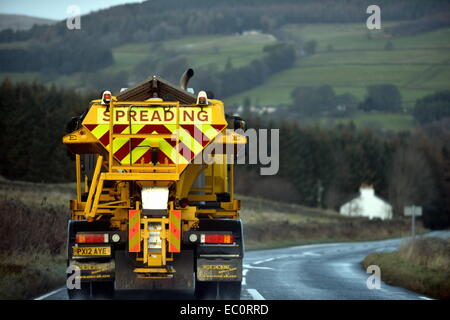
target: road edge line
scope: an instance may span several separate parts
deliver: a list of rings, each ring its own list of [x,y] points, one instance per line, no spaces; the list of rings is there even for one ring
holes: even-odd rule
[[[32,300],[43,300],[48,297],[51,296],[56,293],[66,288],[64,287],[60,287],[62,288],[59,288],[46,294],[45,294],[34,299]]]
[[[267,300],[255,289],[250,289],[252,288],[248,289],[247,288],[247,292],[252,296],[253,300]]]

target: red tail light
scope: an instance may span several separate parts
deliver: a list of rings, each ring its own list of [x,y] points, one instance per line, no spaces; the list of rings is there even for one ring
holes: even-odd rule
[[[107,238],[109,238],[107,233],[103,234],[104,233],[98,234],[78,233],[76,236],[76,243],[107,243],[109,239]]]
[[[230,244],[234,243],[234,239],[233,235],[229,234],[202,234],[201,237],[201,243],[205,243],[226,244]]]

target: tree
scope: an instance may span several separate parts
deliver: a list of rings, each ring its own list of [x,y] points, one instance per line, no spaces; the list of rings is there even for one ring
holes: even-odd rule
[[[399,216],[403,215],[403,207],[413,205],[419,205],[427,209],[434,206],[436,199],[436,185],[428,162],[421,152],[412,146],[401,146],[396,152],[393,157],[390,170],[388,174],[389,192],[389,202],[393,205],[394,213]]]
[[[385,45],[384,48],[385,50],[389,51],[394,50],[394,46],[391,40],[388,40]]]
[[[294,102],[293,108],[297,110],[302,114],[308,116],[314,116],[322,114],[326,114],[332,111],[334,111],[337,105],[336,96],[334,91],[330,85],[324,85],[317,87],[297,87],[291,92],[291,96]]]
[[[401,112],[402,108],[402,100],[400,92],[396,86],[391,84],[380,84],[378,85],[372,85],[367,87],[367,95],[360,107],[362,109],[368,111],[372,110],[390,112]]]
[[[305,43],[303,48],[306,54],[308,55],[312,55],[316,53],[317,45],[317,41],[315,40],[310,40]]]
[[[350,115],[356,110],[357,106],[357,101],[355,97],[352,94],[348,93],[344,93],[344,94],[337,96],[336,97],[336,109],[334,113],[337,116],[348,116]]]
[[[412,113],[414,117],[419,123],[423,124],[430,123],[434,121],[438,121],[448,117],[450,117],[450,90],[447,90],[434,93],[416,101],[416,103]]]
[[[242,117],[245,119],[250,116],[251,112],[251,99],[247,96],[246,96],[243,101],[243,105]]]
[[[54,87],[49,88],[36,83],[20,83],[13,85],[6,80],[0,87],[0,111],[2,115],[0,123],[2,133],[0,141],[0,149],[5,151],[0,158],[0,175],[12,179],[40,182],[58,182],[69,181],[74,177],[72,164],[67,157],[67,149],[61,142],[61,138],[65,133],[65,126],[72,116],[79,115],[83,109],[87,106],[89,99],[79,95],[70,90],[58,89]]]
[[[232,61],[230,57],[228,57],[226,63],[226,64],[224,68],[225,71],[230,71],[234,68],[233,67]]]

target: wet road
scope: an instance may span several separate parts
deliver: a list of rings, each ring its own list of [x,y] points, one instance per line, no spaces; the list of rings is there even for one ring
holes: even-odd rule
[[[379,289],[368,289],[367,280],[372,274],[366,272],[361,265],[361,261],[371,252],[383,252],[396,250],[404,239],[392,239],[380,241],[341,243],[310,245],[268,250],[260,250],[247,252],[244,261],[244,279],[241,300],[352,300],[428,300],[429,298],[420,294],[401,288],[388,285],[382,281]],[[158,300],[175,299],[194,299],[192,291],[162,292],[119,291],[115,294],[117,299],[154,299]],[[36,299],[64,300],[68,299],[66,288],[60,288]],[[425,235],[445,238],[450,236],[450,231],[437,231]],[[381,281],[384,273],[381,269]]]

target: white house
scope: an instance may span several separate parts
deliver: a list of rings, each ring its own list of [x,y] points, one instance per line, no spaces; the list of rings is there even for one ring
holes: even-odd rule
[[[393,215],[392,206],[388,203],[382,199],[376,196],[372,185],[367,185],[363,184],[360,188],[360,195],[352,200],[346,203],[340,207],[340,214],[345,216],[358,217],[367,217],[370,219],[376,218],[385,219],[392,219]]]

